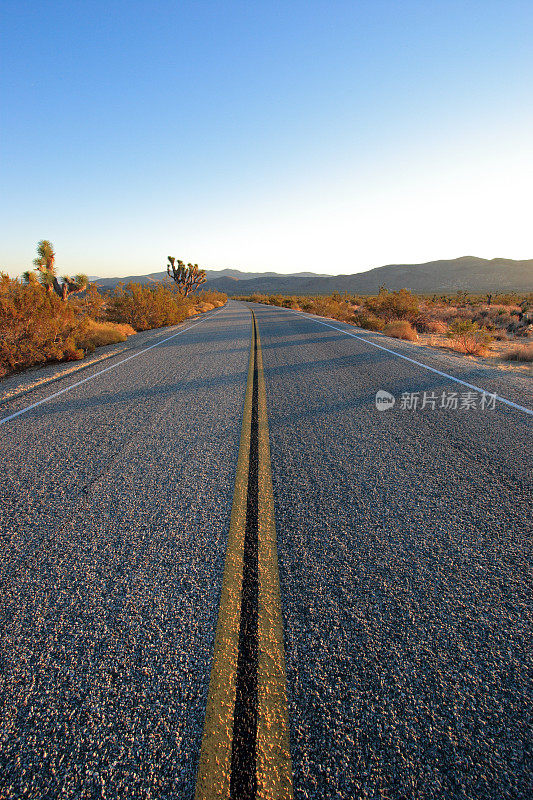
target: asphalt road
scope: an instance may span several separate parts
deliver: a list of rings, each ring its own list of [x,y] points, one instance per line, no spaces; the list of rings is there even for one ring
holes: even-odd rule
[[[385,346],[526,408],[533,408],[530,379],[492,371],[365,332],[358,339],[281,308],[255,306],[265,370],[284,629],[294,798],[464,799],[527,798],[531,788],[531,690],[527,675],[530,653],[531,415],[497,401],[493,407],[403,410],[399,397],[403,392],[466,393],[468,388],[370,344]],[[193,327],[145,333],[137,346],[98,364],[0,404],[0,420],[85,378],[89,380],[0,425],[0,525],[2,546],[0,796],[7,798],[193,798],[203,728],[243,412],[252,320],[246,305],[231,302]],[[377,411],[374,397],[381,388],[398,398],[393,410]],[[179,332],[145,353],[140,350]]]

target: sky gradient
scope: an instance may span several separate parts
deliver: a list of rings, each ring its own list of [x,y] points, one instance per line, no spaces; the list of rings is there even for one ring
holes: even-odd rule
[[[0,268],[14,276],[31,265],[38,239],[52,240],[60,272],[106,276],[148,273],[163,269],[168,254],[213,269],[231,267],[253,271],[352,273],[389,263],[410,263],[461,256],[533,258],[531,195],[533,183],[533,2],[379,0],[343,2],[277,2],[77,1],[3,0]]]

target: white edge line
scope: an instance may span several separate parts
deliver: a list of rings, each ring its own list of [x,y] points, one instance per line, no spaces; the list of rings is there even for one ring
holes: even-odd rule
[[[221,312],[217,311],[209,316],[201,319],[197,322],[185,328],[170,336],[160,340],[152,345],[119,361],[118,362],[64,388],[10,415],[0,419],[0,425],[4,424],[52,399],[57,397],[109,371],[110,371],[134,358],[143,354],[163,343],[168,341],[195,327],[211,318]]]
[[[500,402],[525,413],[529,415],[533,415],[533,410],[515,403],[494,393],[489,392],[477,386],[471,384],[416,360],[364,338],[362,336],[329,324],[311,315],[301,314],[293,311],[294,314],[308,320],[313,321],[357,339],[396,356],[407,361],[448,379],[484,394],[493,397]]]

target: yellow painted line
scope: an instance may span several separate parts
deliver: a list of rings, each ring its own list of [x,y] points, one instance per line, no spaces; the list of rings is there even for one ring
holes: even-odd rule
[[[261,348],[254,312],[251,347],[242,429],[234,495],[208,699],[196,789],[196,800],[229,800],[230,791],[233,721],[235,703],[244,543],[248,481],[254,371],[254,353],[257,342],[258,452],[258,566],[259,588],[258,629],[259,660],[258,667],[258,718],[256,739],[257,759],[256,766],[257,800],[293,800],[292,769],[290,754],[283,633],[278,569],[265,384]]]
[[[246,519],[246,504],[248,480],[254,361],[254,346],[255,330],[252,325],[252,338],[240,444],[233,501],[218,620],[215,637],[214,652],[195,795],[196,800],[225,800],[229,797],[233,727],[233,717],[236,688],[236,675],[239,635],[244,539]]]
[[[292,768],[289,744],[289,736],[283,632],[272,483],[266,396],[261,344],[257,332],[259,460],[259,546],[258,554],[259,574],[259,657],[258,700],[259,704],[257,750],[257,800],[293,800]]]

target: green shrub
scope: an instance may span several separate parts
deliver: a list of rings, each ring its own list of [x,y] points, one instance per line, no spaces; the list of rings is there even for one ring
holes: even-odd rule
[[[475,355],[484,355],[487,350],[487,346],[493,339],[490,333],[484,328],[480,327],[478,323],[468,319],[456,319],[449,327],[448,337],[454,341],[457,349],[466,354]]]

